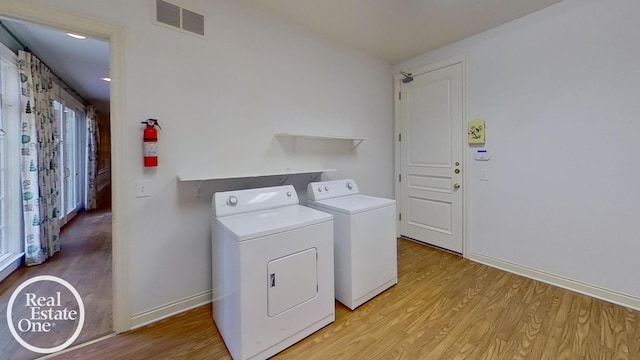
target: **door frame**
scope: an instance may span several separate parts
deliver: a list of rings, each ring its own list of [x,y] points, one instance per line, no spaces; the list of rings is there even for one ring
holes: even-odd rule
[[[399,224],[399,216],[401,208],[401,192],[399,178],[402,167],[400,134],[402,129],[401,118],[401,110],[400,95],[403,76],[399,71],[394,76],[394,133],[395,167],[394,191],[397,204],[396,209],[396,220]],[[462,65],[462,113],[463,129],[467,129],[468,117],[467,113],[468,103],[467,99],[468,89],[468,54],[463,54],[442,60],[406,70],[401,71],[412,74],[421,74],[432,71],[459,63]],[[467,258],[470,252],[469,233],[469,229],[470,187],[470,163],[469,148],[467,142],[467,134],[463,132],[459,135],[463,138],[463,190],[464,192],[462,202],[463,209],[462,220],[463,228],[462,235],[463,239],[462,244],[462,256]],[[396,235],[400,238],[400,226],[396,226]]]
[[[110,125],[111,129],[112,185],[112,270],[113,306],[112,310],[113,324],[113,329],[117,334],[131,329],[131,318],[129,296],[127,249],[128,208],[127,203],[127,172],[125,155],[128,149],[125,130],[125,107],[124,86],[126,81],[125,72],[125,32],[123,27],[95,18],[61,10],[53,7],[35,4],[21,0],[1,0],[0,5],[0,15],[65,31],[82,33],[95,38],[110,42],[110,75],[112,79],[110,86]]]

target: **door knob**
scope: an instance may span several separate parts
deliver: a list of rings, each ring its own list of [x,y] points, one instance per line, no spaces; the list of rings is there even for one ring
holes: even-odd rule
[[[458,183],[456,183],[453,185],[454,189],[458,189],[462,186]]]
[[[457,174],[461,173],[460,172],[460,169],[455,169],[454,173],[455,172]]]

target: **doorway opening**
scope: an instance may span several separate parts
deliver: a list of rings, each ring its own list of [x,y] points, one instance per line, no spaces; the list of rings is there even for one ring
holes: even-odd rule
[[[118,293],[117,288],[126,289],[122,275],[118,276],[121,266],[116,260],[119,254],[116,250],[118,236],[113,236],[120,228],[117,222],[112,220],[110,209],[119,205],[109,184],[112,172],[109,166],[108,171],[103,168],[98,173],[100,190],[98,199],[99,209],[91,212],[82,212],[73,219],[72,212],[65,211],[64,217],[69,221],[62,231],[62,251],[55,254],[45,265],[53,266],[64,261],[67,256],[83,254],[90,248],[104,266],[96,265],[96,261],[90,261],[91,265],[86,271],[73,271],[81,274],[81,281],[90,284],[93,289],[83,296],[85,304],[93,302],[108,310],[108,314],[114,314],[104,318],[108,324],[108,332],[128,330],[128,304],[121,299],[126,299],[126,294]],[[51,9],[33,5],[24,6],[20,1],[9,0],[0,5],[0,16],[19,21],[28,21],[57,29],[72,29],[76,32],[80,32],[84,29],[88,35],[112,42],[114,37],[121,39],[121,29],[87,20],[81,17],[60,12],[51,13]],[[91,335],[85,325],[83,333],[73,345],[104,335],[103,329]],[[113,139],[107,130],[101,142],[109,145],[107,149],[101,148],[101,153],[108,152],[112,156],[111,150],[117,147],[112,145]],[[11,290],[8,282],[1,282],[0,287],[0,297],[4,299]],[[122,67],[122,62],[112,65],[112,78],[117,79]],[[60,278],[72,276],[71,272],[64,269],[73,261],[65,261]],[[10,276],[19,277],[25,271],[39,268],[38,267],[22,268]],[[108,123],[100,126],[101,130],[114,128]],[[108,295],[103,295],[98,290],[108,289]],[[73,243],[73,238],[82,240],[83,244]],[[104,302],[105,298],[113,299],[107,306]],[[70,168],[69,176],[77,177]],[[75,186],[69,180],[69,190]],[[109,62],[113,61],[114,55],[109,55]],[[107,109],[118,108],[112,104]],[[65,246],[65,239],[69,239],[69,243]],[[64,107],[60,106],[62,113],[64,113]],[[73,203],[75,199],[70,199],[69,203]],[[111,116],[107,114],[107,119],[110,120]],[[91,259],[85,255],[84,259]],[[87,247],[87,243],[93,244]],[[104,322],[100,325],[104,328]],[[127,219],[122,219],[121,223]],[[0,344],[5,349],[4,344]]]

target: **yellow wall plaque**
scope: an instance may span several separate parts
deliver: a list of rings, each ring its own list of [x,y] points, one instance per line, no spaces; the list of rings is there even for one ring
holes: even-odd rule
[[[468,144],[485,144],[485,138],[486,128],[485,121],[476,119],[468,123]]]

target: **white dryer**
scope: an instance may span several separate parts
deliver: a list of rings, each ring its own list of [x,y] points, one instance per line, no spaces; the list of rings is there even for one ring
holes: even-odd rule
[[[279,352],[334,321],[335,317],[333,262],[333,223],[331,215],[299,205],[296,192],[292,185],[215,193],[213,199],[212,238],[213,302],[213,319],[233,359],[265,359]]]
[[[334,244],[335,290],[336,299],[352,310],[397,283],[397,260],[396,215],[395,200],[369,196],[360,194],[356,182],[350,179],[310,183],[307,190],[307,206],[332,214],[334,218]]]

